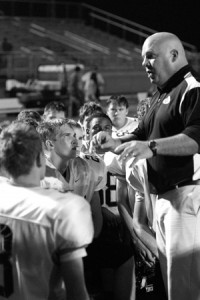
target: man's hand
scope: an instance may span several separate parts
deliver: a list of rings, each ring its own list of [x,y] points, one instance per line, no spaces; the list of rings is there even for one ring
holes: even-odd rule
[[[120,154],[119,159],[122,160],[126,160],[132,157],[135,157],[134,162],[134,164],[141,159],[145,159],[149,158],[153,156],[153,154],[151,150],[148,146],[148,141],[130,141],[132,142],[128,142],[121,145],[116,148],[115,151],[116,154]]]
[[[93,148],[95,148],[95,152],[100,153],[104,153],[108,151],[110,151],[114,152],[115,148],[121,144],[120,140],[114,139],[112,138],[108,132],[102,131],[93,136],[91,143]]]
[[[137,240],[133,239],[131,240],[133,240],[133,244],[136,252],[136,256],[137,255],[150,267],[152,267],[153,266],[155,262],[155,258],[156,258],[154,254],[138,239]]]

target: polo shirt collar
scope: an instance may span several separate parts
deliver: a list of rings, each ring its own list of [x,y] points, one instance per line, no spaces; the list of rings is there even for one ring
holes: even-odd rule
[[[161,94],[170,92],[173,88],[177,86],[184,78],[187,73],[191,71],[191,69],[189,65],[186,65],[177,72],[164,84],[162,88],[157,88],[160,93]]]

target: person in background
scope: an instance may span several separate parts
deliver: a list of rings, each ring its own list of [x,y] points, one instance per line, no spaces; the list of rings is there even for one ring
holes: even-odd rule
[[[38,124],[42,121],[42,118],[39,112],[33,110],[27,109],[23,109],[25,110],[21,110],[19,114],[17,115],[17,119],[18,121],[22,121],[28,118],[34,119]]]
[[[94,72],[92,72],[90,76],[90,77],[86,83],[84,87],[84,98],[85,102],[92,101],[96,102],[98,103],[100,99],[99,100],[100,95],[98,83],[97,78],[97,74]]]
[[[69,74],[68,84],[69,100],[70,104],[69,102],[71,112],[69,114],[70,117],[74,117],[77,116],[79,109],[83,104],[84,102],[84,95],[82,86],[81,75],[82,72],[81,67],[77,66],[76,66],[72,72],[73,73]]]
[[[98,103],[96,103],[92,101],[88,102],[83,104],[85,105],[82,105],[79,111],[79,119],[78,121],[81,125],[83,130],[84,136],[84,143],[88,144],[87,143],[87,140],[89,140],[89,136],[87,132],[87,120],[89,117],[91,115],[96,112],[104,112],[102,106]],[[85,146],[87,150],[90,147],[86,145]]]
[[[58,74],[58,80],[60,83],[61,89],[60,87],[60,92],[61,96],[66,97],[68,96],[68,75],[65,63],[61,63],[60,66],[60,70]]]
[[[97,65],[94,65],[91,69],[82,76],[82,80],[84,95],[86,103],[88,101],[94,101],[98,102],[100,98],[100,97],[104,91],[105,81],[102,75],[98,70],[98,69]]]
[[[128,101],[126,97],[122,95],[112,95],[106,102],[106,112],[108,116],[109,116],[113,124],[112,135],[115,139],[115,137],[119,137],[130,133],[131,132],[138,126],[138,122],[136,118],[132,118],[128,116],[129,110],[129,105]]]
[[[80,299],[89,300],[88,292],[85,285],[84,270],[82,259],[86,254],[85,248],[92,241],[93,235],[93,227],[90,208],[86,201],[80,196],[70,193],[62,194],[52,189],[46,190],[40,187],[40,180],[45,176],[45,161],[41,139],[39,135],[33,127],[20,122],[18,123],[13,123],[2,131],[0,137],[0,157],[1,165],[9,175],[9,180],[0,181],[1,204],[0,209],[1,249],[0,255],[3,256],[2,269],[0,273],[0,279],[2,283],[0,294],[0,298],[10,298],[14,300],[41,299],[56,299],[57,284],[56,275],[61,276],[64,282],[66,291],[62,299]]]
[[[10,56],[13,50],[13,46],[11,42],[9,41],[7,37],[4,37],[2,41],[1,48],[2,52],[1,59],[1,63],[2,67],[7,67],[9,62]]]
[[[112,95],[106,102],[106,113],[110,118],[112,122],[112,137],[114,138],[129,135],[138,125],[138,120],[135,118],[128,117],[129,104],[127,98],[122,95]],[[114,195],[117,200],[119,209],[120,209],[122,201],[129,202],[129,196],[131,199],[130,201],[134,201],[134,190],[128,188],[125,175],[125,168],[118,160],[118,156],[111,152],[106,152],[104,158],[105,162],[110,172],[108,173],[110,177],[110,181],[113,187],[115,186],[115,191],[113,191]]]
[[[45,106],[44,111],[42,117],[44,121],[48,121],[54,119],[63,118],[63,119],[67,117],[67,109],[63,103],[61,102],[54,101],[50,102]]]
[[[189,298],[196,300],[200,298],[200,275],[199,271],[200,265],[200,234],[199,230],[200,212],[199,208],[200,202],[200,181],[193,177],[198,166],[194,160],[194,156],[199,152],[200,142],[200,83],[195,79],[190,71],[184,48],[181,41],[176,35],[166,32],[158,32],[148,37],[144,42],[142,50],[143,65],[151,82],[157,86],[157,91],[152,97],[149,110],[137,129],[127,137],[114,140],[105,133],[101,132],[94,137],[93,144],[102,150],[111,150],[119,153],[122,160],[135,156],[134,163],[143,158],[147,159],[147,169],[150,192],[157,195],[155,211],[157,224],[156,229],[156,237],[161,268],[168,299],[173,300],[180,299],[185,300]]]

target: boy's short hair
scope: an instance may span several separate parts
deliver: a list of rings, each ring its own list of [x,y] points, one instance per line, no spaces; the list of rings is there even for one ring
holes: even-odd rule
[[[39,124],[37,128],[37,132],[38,132],[45,146],[46,141],[49,140],[53,141],[55,140],[61,126],[65,125],[66,124],[70,126],[72,129],[72,126],[69,119],[55,119],[48,121],[44,121]]]
[[[81,124],[78,122],[72,119],[68,119],[68,124],[72,126],[74,128],[78,128],[82,129]]]
[[[122,106],[122,105],[126,107],[127,109],[129,106],[129,105],[128,101],[126,97],[122,95],[113,95],[106,101],[106,105],[107,109],[108,107],[111,103],[117,103],[117,105]]]
[[[81,124],[83,124],[84,118],[91,115],[96,112],[104,112],[103,109],[100,104],[93,102],[95,101],[91,101],[86,103],[82,106],[81,107],[79,111],[79,120]]]
[[[42,117],[41,116],[37,111],[29,110],[22,110],[17,116],[17,120],[19,121],[23,121],[28,118],[29,120],[29,118],[34,119],[37,123],[38,121],[38,123],[42,121]]]
[[[3,129],[0,135],[0,164],[3,169],[14,178],[18,178],[19,176],[29,174],[36,160],[39,156],[39,154],[43,152],[41,139],[34,127],[29,125],[22,122],[13,122],[7,127]]]
[[[44,111],[43,116],[49,115],[47,114],[50,112],[55,111],[60,112],[64,112],[66,117],[67,110],[66,107],[63,102],[53,101],[49,102],[44,108]]]
[[[23,120],[17,120],[12,122],[15,123],[19,122],[27,124],[32,126],[36,129],[39,123],[34,119],[32,118],[26,118]]]
[[[94,118],[104,118],[110,121],[110,122],[112,126],[112,122],[108,115],[102,112],[97,112],[89,116],[86,123],[87,125],[86,124],[87,128],[88,128],[91,122]]]

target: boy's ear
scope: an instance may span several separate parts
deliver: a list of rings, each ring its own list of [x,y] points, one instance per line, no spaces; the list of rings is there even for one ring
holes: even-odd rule
[[[54,146],[53,142],[51,140],[47,140],[45,143],[46,146],[48,150],[52,149]]]

